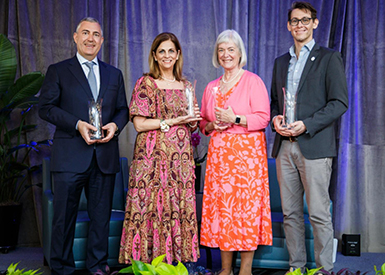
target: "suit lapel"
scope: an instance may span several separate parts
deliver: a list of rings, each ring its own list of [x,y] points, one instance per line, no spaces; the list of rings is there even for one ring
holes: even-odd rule
[[[81,66],[81,65],[76,57],[75,55],[75,57],[71,59],[69,69],[71,72],[79,82],[82,87],[84,92],[86,93],[88,98],[92,99],[93,98],[91,89],[90,88],[88,81]]]
[[[99,99],[103,98],[108,86],[110,75],[110,71],[105,63],[99,60],[98,61],[99,65],[100,79],[100,87],[98,99]]]
[[[317,44],[315,44],[312,50],[309,55],[303,71],[301,77],[300,82],[298,88],[298,93],[299,93],[306,79],[306,78],[310,71],[313,65],[319,54],[319,52],[320,46]]]
[[[289,53],[285,55],[283,60],[282,63],[283,68],[282,68],[281,72],[283,72],[282,77],[284,79],[280,80],[285,84],[281,88],[285,87],[285,90],[287,86],[288,70],[289,64],[291,57]]]

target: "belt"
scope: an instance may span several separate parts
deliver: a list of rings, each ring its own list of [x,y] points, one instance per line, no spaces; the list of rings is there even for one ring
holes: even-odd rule
[[[282,139],[285,140],[289,140],[291,142],[297,142],[298,141],[297,137],[289,136],[291,137],[283,136],[282,135]]]

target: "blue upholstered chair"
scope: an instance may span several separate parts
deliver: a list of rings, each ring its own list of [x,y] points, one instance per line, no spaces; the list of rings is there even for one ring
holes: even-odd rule
[[[283,217],[279,186],[276,171],[275,159],[268,159],[268,167],[269,179],[272,223],[273,239],[273,246],[259,246],[254,256],[253,264],[253,268],[264,268],[287,269],[289,268],[289,256],[287,248],[283,225]],[[314,246],[313,229],[310,223],[309,218],[308,208],[304,195],[304,208],[305,230],[305,238],[307,254],[307,268],[316,268],[314,253]],[[240,257],[238,252],[235,265],[240,267]],[[335,246],[335,252],[336,250],[336,242],[334,242]],[[332,214],[332,204],[330,210]]]
[[[112,212],[110,223],[109,244],[108,250],[109,254],[108,263],[110,267],[118,266],[119,265],[118,261],[121,235],[124,217],[125,205],[129,174],[128,169],[128,162],[126,158],[120,158],[120,171],[116,176]],[[45,264],[49,264],[53,213],[53,195],[52,190],[53,180],[50,169],[50,158],[43,159],[43,224],[43,251]],[[75,236],[73,248],[75,263],[77,269],[82,269],[86,268],[85,262],[86,258],[86,248],[89,219],[86,209],[87,209],[87,204],[85,195],[83,190],[80,203],[78,215],[76,223]]]

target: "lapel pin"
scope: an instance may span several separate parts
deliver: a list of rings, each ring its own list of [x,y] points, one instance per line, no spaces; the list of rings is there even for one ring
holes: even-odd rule
[[[311,61],[314,61],[315,59],[314,55],[312,58],[311,56]]]

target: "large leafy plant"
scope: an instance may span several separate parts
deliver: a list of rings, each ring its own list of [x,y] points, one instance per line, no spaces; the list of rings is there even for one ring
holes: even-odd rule
[[[106,272],[99,270],[93,275],[110,275],[123,274],[146,275],[186,275],[190,274],[205,275],[219,275],[222,270],[217,272],[213,272],[200,266],[194,268],[195,263],[191,263],[182,264],[180,261],[176,266],[169,264],[163,262],[166,255],[164,254],[154,259],[150,264],[135,260],[131,259],[132,265],[128,267],[124,268],[119,271],[113,271],[112,273],[108,266],[106,266]],[[193,270],[190,270],[192,266]]]
[[[321,266],[320,268],[312,269],[307,269],[307,267],[305,273],[302,273],[301,268],[298,268],[291,272],[289,272],[285,275],[305,275],[303,274],[309,275],[313,275],[315,274],[323,268]]]
[[[0,33],[0,205],[13,204],[19,202],[20,198],[28,187],[27,178],[28,174],[38,169],[38,166],[30,166],[28,156],[32,150],[37,150],[40,145],[49,145],[48,139],[38,142],[32,141],[24,144],[25,133],[35,129],[38,125],[30,125],[26,123],[26,117],[33,105],[39,101],[35,96],[40,89],[44,79],[44,75],[39,72],[33,72],[22,76],[15,81],[17,65],[16,54],[14,47],[7,37]]]
[[[378,271],[376,266],[374,266],[375,271],[375,275],[385,275],[385,262]]]
[[[357,271],[355,272],[348,269],[349,268],[344,268],[336,272],[333,271],[329,272],[320,267],[321,268],[309,269],[306,268],[306,270],[303,274],[301,271],[301,268],[299,268],[295,270],[292,272],[287,273],[287,275],[315,275],[319,274],[328,275],[365,275],[369,272],[365,272]],[[374,266],[376,273],[376,275],[382,275],[381,273],[377,274],[376,266]],[[385,269],[385,265],[384,263],[384,267]]]
[[[23,270],[17,269],[17,267],[18,263],[14,264],[11,264],[8,268],[5,274],[8,275],[39,275],[43,273],[41,272],[38,273],[39,270],[29,270],[21,269]]]
[[[187,268],[180,262],[175,266],[163,262],[166,255],[161,255],[153,260],[150,264],[141,262],[141,261],[132,260],[132,265],[119,271],[119,273],[128,273],[138,275],[188,275]]]

